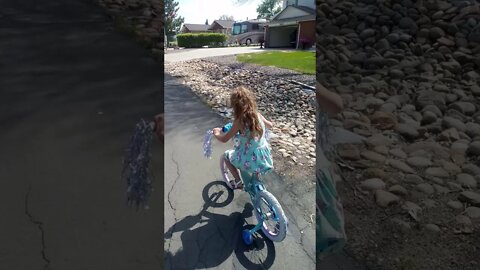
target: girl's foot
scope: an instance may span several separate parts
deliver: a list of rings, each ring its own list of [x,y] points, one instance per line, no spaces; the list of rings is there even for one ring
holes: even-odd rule
[[[237,189],[243,189],[243,182],[241,180],[235,181],[237,180],[232,180],[231,179],[230,184],[234,190]]]

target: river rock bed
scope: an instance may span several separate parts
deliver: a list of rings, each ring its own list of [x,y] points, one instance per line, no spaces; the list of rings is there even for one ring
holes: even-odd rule
[[[165,70],[173,76],[178,77],[210,106],[221,115],[230,118],[232,112],[229,106],[230,91],[236,87],[242,85],[247,87],[255,93],[259,110],[264,114],[266,118],[274,122],[273,134],[280,136],[270,141],[274,152],[278,152],[290,161],[291,165],[308,166],[315,167],[315,105],[314,92],[305,90],[299,85],[249,69],[236,69],[204,60],[193,60],[185,62],[165,63]]]
[[[247,63],[242,63],[236,60],[236,55],[229,55],[225,56],[209,57],[204,59],[207,61],[212,62],[220,65],[227,66],[233,69],[245,69],[257,71],[266,74],[286,80],[291,80],[302,83],[311,87],[315,87],[316,78],[315,74],[304,74],[291,70],[280,68],[268,66],[263,66]]]
[[[317,45],[317,78],[327,87],[342,95],[347,109],[335,119],[336,124],[367,138],[363,145],[337,145],[337,163],[343,164],[341,172],[343,179],[339,187],[344,204],[349,242],[346,249],[373,269],[480,269],[480,221],[478,217],[480,192],[480,4],[476,1],[457,1],[361,0],[357,1],[319,1],[317,27],[319,37]]]

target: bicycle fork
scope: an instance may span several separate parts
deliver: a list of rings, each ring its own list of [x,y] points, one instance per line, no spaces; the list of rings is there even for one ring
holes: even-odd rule
[[[249,234],[253,234],[252,235],[258,231],[260,230],[263,225],[263,219],[262,217],[262,221],[258,222],[255,226],[255,227],[248,231],[251,233]]]

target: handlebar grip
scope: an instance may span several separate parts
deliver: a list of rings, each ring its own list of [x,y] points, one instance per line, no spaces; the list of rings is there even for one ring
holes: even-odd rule
[[[224,133],[228,132],[232,127],[233,125],[232,123],[228,123],[222,127],[222,132]]]

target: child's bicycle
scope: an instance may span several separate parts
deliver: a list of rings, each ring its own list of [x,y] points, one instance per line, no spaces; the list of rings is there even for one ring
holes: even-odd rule
[[[240,174],[243,181],[244,190],[249,194],[254,207],[254,212],[258,223],[252,230],[244,230],[242,233],[242,238],[246,245],[251,245],[253,242],[253,236],[257,231],[261,229],[267,238],[274,242],[280,242],[284,240],[287,234],[288,220],[278,200],[269,192],[259,179],[259,174],[253,174],[240,170]],[[235,179],[226,165],[223,154],[220,159],[220,166],[222,175],[225,182],[229,188],[233,189],[230,181]],[[231,122],[222,128],[223,133],[228,132],[232,125]]]

